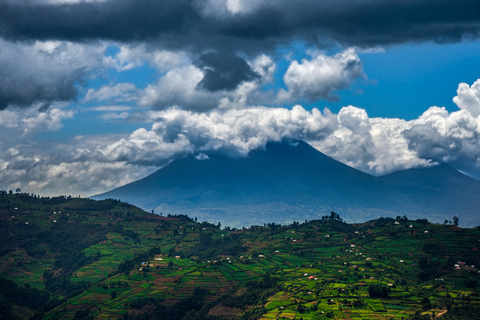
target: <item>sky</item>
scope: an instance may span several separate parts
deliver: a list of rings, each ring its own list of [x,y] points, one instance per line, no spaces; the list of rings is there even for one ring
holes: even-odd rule
[[[476,0],[439,1],[435,0],[295,0],[2,0],[0,4],[0,189],[10,189],[44,195],[88,196],[107,191],[151,174],[174,159],[189,156],[205,159],[212,153],[238,158],[273,141],[300,138],[327,155],[352,167],[376,176],[410,168],[427,167],[445,163],[472,177],[480,179],[480,3]]]

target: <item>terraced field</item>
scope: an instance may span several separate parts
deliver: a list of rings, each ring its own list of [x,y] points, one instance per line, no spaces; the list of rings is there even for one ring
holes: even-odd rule
[[[480,307],[479,228],[463,229],[450,225],[435,225],[422,220],[384,218],[356,225],[347,224],[333,216],[288,226],[272,225],[238,229],[223,229],[213,224],[199,223],[185,216],[160,216],[147,213],[129,205],[112,200],[97,202],[85,199],[63,198],[45,199],[22,195],[7,195],[0,199],[1,254],[0,270],[5,289],[0,290],[0,306],[10,318],[63,319],[221,319],[228,318],[251,319],[413,319],[428,318],[444,313],[443,318],[460,310],[475,310]],[[34,293],[47,295],[36,305],[25,302],[22,297]]]

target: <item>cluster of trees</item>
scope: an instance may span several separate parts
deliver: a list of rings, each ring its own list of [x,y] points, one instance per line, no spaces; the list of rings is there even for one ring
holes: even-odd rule
[[[247,248],[243,246],[242,242],[240,238],[237,234],[232,234],[225,237],[213,238],[211,233],[201,233],[199,238],[199,242],[194,246],[178,254],[188,257],[196,256],[202,259],[210,259],[216,256],[221,255],[225,255],[236,256],[246,251]]]
[[[161,319],[166,320],[195,320],[210,319],[215,320],[218,318],[207,316],[209,310],[215,302],[206,303],[205,299],[209,294],[209,290],[198,287],[196,287],[193,291],[192,295],[172,305],[165,305],[161,299],[150,298],[143,298],[132,301],[130,308],[137,309],[143,308],[148,305],[151,306],[151,310],[135,316],[127,313],[123,315],[123,319],[138,320]]]
[[[375,284],[371,284],[370,286],[369,284],[368,290],[369,296],[372,298],[388,298],[388,289],[385,285]]]
[[[426,257],[423,257],[419,262],[419,266],[421,271],[419,272],[418,277],[419,281],[427,281],[435,277],[439,277],[443,274],[445,273],[445,265],[441,263],[438,261],[432,261]]]
[[[18,305],[27,307],[38,312],[39,315],[53,308],[61,303],[61,301],[56,299],[52,299],[50,293],[47,291],[38,289],[30,286],[29,284],[19,285],[10,280],[6,279],[2,276],[0,279],[0,319],[19,319],[12,313],[13,305]]]
[[[119,264],[117,271],[120,273],[128,273],[142,263],[151,259],[157,254],[161,254],[161,250],[160,247],[156,247],[152,248],[146,252],[140,253],[136,253],[133,258],[129,259],[126,260]]]
[[[264,304],[268,301],[268,297],[272,295],[280,289],[280,286],[277,278],[273,277],[268,273],[260,279],[256,281],[249,281],[246,285],[247,290],[243,290],[241,294],[233,294],[236,292],[231,292],[227,294],[221,298],[221,303],[226,306],[229,307],[239,308],[243,310],[248,306]]]
[[[342,222],[343,221],[339,214],[336,213],[332,211],[329,216],[325,215],[327,216],[322,216],[321,220],[329,220],[338,221]]]
[[[11,195],[13,194],[13,190],[9,190],[7,193],[7,190],[0,190],[0,195],[4,196],[8,194]],[[19,193],[21,193],[21,189],[18,189],[17,187],[16,191],[17,195]]]
[[[113,230],[113,231],[122,235],[126,238],[131,239],[136,243],[139,244],[142,242],[138,233],[130,229],[123,229],[121,226],[117,224]]]
[[[460,225],[459,224],[459,218],[456,216],[455,216],[451,219],[453,219],[453,221],[451,220],[445,219],[444,223],[445,225],[447,224],[451,224],[449,225],[454,224],[456,226]]]
[[[88,282],[82,281],[72,282],[71,279],[72,273],[69,272],[65,273],[61,272],[56,275],[53,270],[49,270],[45,270],[43,274],[43,278],[45,282],[45,287],[47,291],[54,292],[61,292],[65,294],[70,294],[70,293],[84,289],[88,286]]]
[[[28,284],[20,285],[15,284],[13,281],[6,279],[2,276],[0,279],[0,294],[7,298],[11,301],[19,305],[22,305],[36,310],[41,308],[42,306],[50,301],[50,293],[44,290],[40,290],[29,285]]]

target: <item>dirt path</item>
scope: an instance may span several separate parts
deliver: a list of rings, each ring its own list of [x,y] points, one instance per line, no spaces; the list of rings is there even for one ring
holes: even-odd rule
[[[445,310],[443,311],[437,315],[436,314],[436,318],[437,318],[445,314],[445,312],[446,314],[448,310]]]

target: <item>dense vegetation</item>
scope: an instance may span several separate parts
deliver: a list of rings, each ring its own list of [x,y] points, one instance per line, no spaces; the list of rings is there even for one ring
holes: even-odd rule
[[[21,193],[11,194],[1,192],[0,200],[0,319],[169,319],[173,320],[202,319],[388,319],[395,318],[428,319],[441,315],[441,319],[476,319],[480,306],[480,256],[479,251],[480,229],[459,229],[457,218],[442,224],[430,224],[426,219],[410,220],[406,217],[383,218],[360,224],[346,224],[339,215],[332,212],[315,221],[296,222],[287,226],[272,224],[239,229],[224,228],[184,216],[158,216],[115,200],[96,201],[69,197],[45,198]]]

